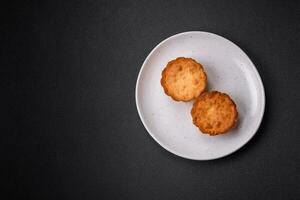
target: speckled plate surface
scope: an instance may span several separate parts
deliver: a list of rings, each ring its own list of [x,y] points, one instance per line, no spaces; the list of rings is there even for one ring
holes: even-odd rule
[[[230,41],[218,35],[206,32],[193,31],[177,34],[163,41],[154,48],[145,60],[139,73],[136,85],[136,104],[139,115],[145,127],[154,140],[167,150],[179,156],[190,159],[199,160],[208,160],[220,158],[230,154],[234,152],[247,143],[254,135],[259,127],[263,117],[265,105],[265,95],[262,81],[254,65],[246,54],[236,45]],[[198,61],[203,65],[208,77],[208,90],[217,90],[229,94],[236,103],[239,114],[238,123],[237,127],[226,134],[217,136],[210,136],[201,133],[198,128],[193,125],[190,113],[193,102],[177,102],[166,96],[160,84],[161,72],[168,62],[177,57],[190,57]]]

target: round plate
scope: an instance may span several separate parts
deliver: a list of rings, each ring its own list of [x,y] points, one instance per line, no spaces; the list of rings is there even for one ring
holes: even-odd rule
[[[190,159],[199,160],[208,160],[220,158],[230,154],[237,150],[248,142],[256,132],[262,120],[265,106],[265,96],[263,84],[258,72],[254,65],[246,54],[236,45],[230,41],[218,35],[206,32],[194,31],[177,34],[168,38],[156,46],[147,57],[142,66],[139,73],[136,85],[136,104],[139,115],[145,127],[154,140],[167,150],[179,156]],[[198,128],[193,125],[190,112],[192,107],[193,102],[176,102],[164,93],[162,86],[160,85],[161,73],[167,63],[178,57],[191,57],[202,64],[206,72],[208,80],[208,91],[215,90],[229,94],[236,103],[239,115],[237,127],[226,134],[215,136],[211,136],[201,133]]]

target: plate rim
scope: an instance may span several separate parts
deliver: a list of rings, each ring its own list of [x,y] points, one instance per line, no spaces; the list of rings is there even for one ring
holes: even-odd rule
[[[136,106],[139,116],[140,120],[141,120],[143,125],[150,136],[162,147],[169,152],[175,155],[186,159],[199,161],[203,161],[214,160],[222,158],[234,153],[240,149],[248,143],[254,136],[257,132],[262,122],[264,117],[266,100],[264,85],[260,75],[256,67],[252,61],[246,53],[237,45],[233,42],[226,38],[220,35],[214,33],[203,31],[188,31],[184,32],[178,33],[169,37],[168,37],[155,46],[147,56],[142,65],[139,71],[135,87],[135,98]],[[146,63],[155,51],[157,49],[163,44],[167,41],[171,39],[182,35],[189,34],[194,34],[192,33],[208,34],[212,35],[216,37],[219,37],[225,40],[233,45],[239,49],[245,57],[249,59],[249,60],[252,65],[253,70],[255,74],[258,79],[259,84],[259,89],[262,93],[262,97],[261,101],[262,105],[262,110],[259,122],[253,134],[244,142],[237,148],[230,152],[223,155],[205,159],[201,159],[184,155],[181,153],[173,149],[169,148],[159,141],[155,136],[150,130],[144,120],[140,107],[140,103],[138,99],[138,95],[139,95],[138,89],[140,81],[140,78],[143,71]]]

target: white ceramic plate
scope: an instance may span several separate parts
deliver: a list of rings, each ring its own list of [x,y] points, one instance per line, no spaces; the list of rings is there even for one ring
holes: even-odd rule
[[[145,127],[151,136],[163,147],[167,150],[179,156],[190,159],[199,160],[208,160],[220,158],[230,154],[237,150],[248,142],[256,132],[262,120],[265,106],[265,95],[262,81],[254,65],[246,54],[236,45],[230,41],[218,35],[206,32],[194,31],[177,34],[168,38],[156,46],[147,57],[142,66],[139,73],[136,85],[136,104],[139,115]],[[160,84],[161,73],[166,64],[177,57],[192,57],[203,65],[208,78],[208,90],[217,90],[229,94],[236,103],[239,115],[237,127],[225,135],[211,136],[202,133],[193,125],[190,112],[193,102],[177,102],[173,100],[165,94]]]

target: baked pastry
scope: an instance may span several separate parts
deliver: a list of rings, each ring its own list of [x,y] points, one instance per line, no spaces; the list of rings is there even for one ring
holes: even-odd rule
[[[205,90],[207,83],[207,78],[204,70],[202,65],[191,58],[179,57],[169,62],[162,72],[161,84],[164,89],[164,92],[175,100],[178,101],[189,101],[197,97]]]
[[[193,123],[199,128],[201,132],[212,135],[216,135],[225,133],[235,126],[237,122],[238,113],[235,104],[229,95],[216,91],[206,92],[200,95],[195,101],[192,108],[191,113],[193,119]]]

